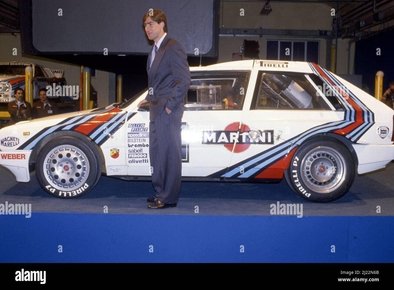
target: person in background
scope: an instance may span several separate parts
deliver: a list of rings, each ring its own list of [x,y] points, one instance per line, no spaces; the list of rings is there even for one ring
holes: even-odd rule
[[[383,97],[383,101],[389,106],[394,109],[394,81],[391,81],[389,85],[389,88],[384,92]]]
[[[25,120],[28,120],[32,118],[32,109],[31,104],[25,101],[25,97],[24,90],[21,88],[17,88],[14,92],[15,101],[8,103],[8,112],[10,113],[11,119],[11,123],[14,123]]]
[[[39,100],[35,101],[33,105],[33,116],[34,118],[38,118],[48,116],[55,114],[55,107],[49,101],[47,97],[46,90],[45,88],[41,88],[39,91]]]

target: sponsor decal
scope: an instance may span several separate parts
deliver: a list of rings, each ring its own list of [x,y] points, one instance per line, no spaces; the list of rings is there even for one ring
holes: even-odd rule
[[[0,153],[0,155],[1,159],[6,160],[25,160],[26,158],[26,154],[22,153]]]
[[[335,92],[338,98],[342,99],[342,104],[345,110],[345,114],[343,122],[338,129],[332,131],[336,134],[344,136],[353,142],[357,142],[374,124],[374,113],[367,107],[343,84],[330,72],[315,64],[309,64],[314,73],[321,77]]]
[[[10,136],[3,138],[0,142],[1,146],[8,147],[14,147],[18,145],[20,141],[19,138]]]
[[[82,185],[82,186],[75,190],[69,191],[58,191],[57,194],[60,197],[70,197],[79,195],[89,188],[89,184],[86,183]],[[54,193],[58,190],[54,188],[50,185],[46,185],[45,187],[49,192]]]
[[[23,132],[23,136],[27,136],[25,137],[30,136],[30,132],[28,130],[27,132]]]
[[[308,198],[311,196],[311,193],[306,190],[302,185],[299,178],[298,173],[296,169],[293,169],[291,173],[291,177],[293,178],[294,184],[297,190],[302,194]],[[298,162],[299,164],[300,159],[296,156],[293,161],[293,165],[294,167],[298,167]]]
[[[385,139],[389,134],[389,128],[385,126],[380,126],[377,131],[379,136],[383,139]]]
[[[110,154],[111,158],[116,159],[119,157],[119,149],[117,148],[114,148],[110,149]]]
[[[232,152],[237,153],[243,152],[249,148],[251,144],[274,144],[274,130],[251,130],[248,125],[244,124],[241,125],[239,122],[235,122],[228,125],[224,130],[208,131],[203,131],[203,137],[202,144],[223,144],[226,149]]]
[[[149,162],[148,156],[149,152],[149,127],[144,123],[129,123],[127,133],[128,138],[128,142],[127,159],[128,164],[148,164]]]
[[[270,68],[288,68],[289,64],[288,62],[283,62],[267,61],[260,61],[260,65],[261,67]]]

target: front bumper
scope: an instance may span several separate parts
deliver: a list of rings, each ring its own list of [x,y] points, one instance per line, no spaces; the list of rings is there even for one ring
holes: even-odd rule
[[[390,144],[386,145],[367,145],[355,144],[353,146],[356,152],[358,159],[358,174],[362,174],[366,173],[385,168],[386,165],[394,159],[394,145]]]
[[[16,178],[16,181],[21,182],[30,182],[29,162],[30,156],[32,152],[31,150],[18,150],[16,151],[0,151],[0,165],[6,168],[13,173]]]

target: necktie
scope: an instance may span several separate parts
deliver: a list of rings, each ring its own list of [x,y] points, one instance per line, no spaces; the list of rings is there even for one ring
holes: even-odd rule
[[[154,50],[153,48],[151,60],[150,67],[152,66],[153,62],[158,51],[158,48],[155,44],[154,46]]]

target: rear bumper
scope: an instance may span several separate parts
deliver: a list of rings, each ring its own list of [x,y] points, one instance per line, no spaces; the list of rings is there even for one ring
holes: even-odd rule
[[[32,151],[28,150],[18,150],[16,151],[0,151],[0,165],[6,168],[14,174],[16,181],[21,182],[30,182],[29,162],[30,156]]]
[[[366,173],[385,168],[386,165],[394,159],[394,145],[367,145],[355,144],[353,146],[356,152],[358,159],[358,171],[357,169],[358,174],[362,174]]]

